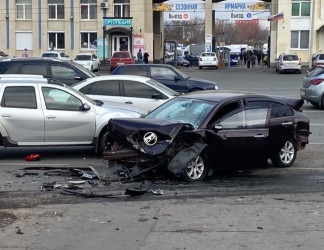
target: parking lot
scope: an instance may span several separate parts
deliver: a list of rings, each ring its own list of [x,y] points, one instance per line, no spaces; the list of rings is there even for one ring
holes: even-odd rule
[[[122,250],[129,249],[240,249],[321,249],[324,243],[323,237],[324,211],[324,160],[322,156],[324,149],[323,127],[324,123],[324,111],[317,109],[306,103],[302,111],[310,118],[311,130],[310,143],[305,150],[299,151],[294,165],[290,168],[261,167],[217,175],[198,183],[186,183],[165,179],[154,181],[151,190],[163,190],[163,194],[156,195],[151,192],[135,197],[124,194],[126,189],[136,189],[141,183],[127,183],[113,182],[108,185],[99,182],[95,187],[84,183],[84,189],[95,194],[111,194],[116,197],[86,197],[62,194],[59,189],[49,191],[41,187],[44,183],[55,182],[62,185],[70,181],[71,176],[58,175],[52,176],[44,175],[45,167],[62,168],[66,167],[81,168],[105,163],[94,152],[92,147],[18,148],[1,149],[0,155],[0,249],[118,249]],[[274,69],[258,66],[253,69],[241,66],[229,68],[198,70],[199,67],[179,68],[189,76],[216,81],[222,90],[235,90],[293,97],[299,97],[299,88],[307,69],[300,74],[277,74]],[[16,174],[26,167],[35,167],[39,169],[38,174],[19,177]],[[40,153],[40,162],[25,162],[24,157],[30,153]]]

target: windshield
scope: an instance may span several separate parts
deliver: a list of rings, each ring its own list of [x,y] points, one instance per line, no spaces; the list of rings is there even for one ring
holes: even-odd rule
[[[147,81],[150,85],[157,88],[158,89],[160,89],[165,93],[172,96],[178,96],[179,94],[180,93],[176,92],[162,84],[152,79],[151,79]]]
[[[164,119],[168,120],[173,121],[192,124],[196,130],[203,122],[204,122],[211,111],[215,105],[215,103],[207,101],[194,99],[183,98],[179,97],[180,98],[175,98],[167,102],[150,113],[145,117],[151,119]]]

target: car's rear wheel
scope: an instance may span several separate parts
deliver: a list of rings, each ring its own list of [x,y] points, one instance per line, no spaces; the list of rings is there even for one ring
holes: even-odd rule
[[[295,161],[297,153],[297,146],[296,141],[291,138],[287,138],[289,139],[284,140],[282,145],[279,150],[277,150],[271,160],[274,165],[278,167],[290,167]]]
[[[203,69],[201,68],[203,67],[199,66],[199,70]]]
[[[323,94],[321,101],[321,109],[324,109],[324,96]]]
[[[208,169],[208,168],[203,157],[204,156],[199,155],[194,159],[191,160],[188,164],[184,171],[182,176],[186,181],[191,182],[203,180],[206,176]]]
[[[314,102],[310,102],[313,106],[318,108],[319,106],[319,104]]]

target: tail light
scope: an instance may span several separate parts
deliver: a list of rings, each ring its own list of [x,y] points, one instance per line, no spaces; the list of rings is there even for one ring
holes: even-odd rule
[[[316,66],[324,65],[324,63],[318,62],[317,61]]]
[[[199,61],[202,61],[202,58],[200,56]]]
[[[280,61],[279,65],[280,63],[280,65],[284,65],[283,61]]]
[[[213,61],[216,61],[216,57],[215,58],[214,56]]]
[[[298,65],[301,65],[301,61],[300,59]]]
[[[311,80],[310,83],[312,85],[318,85],[324,81],[324,79],[313,79],[315,80]]]

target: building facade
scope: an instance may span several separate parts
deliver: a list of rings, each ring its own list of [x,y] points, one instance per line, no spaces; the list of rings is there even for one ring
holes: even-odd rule
[[[101,59],[109,58],[114,51],[123,50],[131,51],[134,55],[140,47],[143,50],[147,50],[151,56],[150,61],[158,60],[162,57],[163,25],[161,13],[152,11],[152,1],[140,0],[0,0],[0,49],[9,55],[18,57],[22,55],[24,49],[27,49],[29,56],[40,56],[46,51],[51,49],[64,51],[72,58],[77,54],[81,52],[96,52]]]

